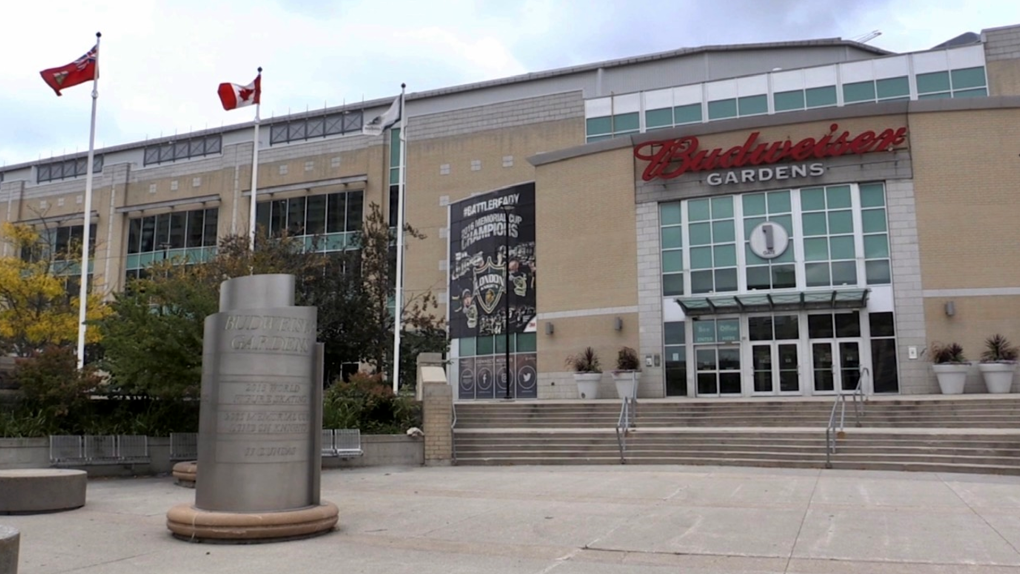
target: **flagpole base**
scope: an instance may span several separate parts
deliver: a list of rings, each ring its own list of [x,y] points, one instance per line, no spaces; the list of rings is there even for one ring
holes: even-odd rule
[[[175,538],[191,542],[247,544],[296,540],[322,535],[334,530],[338,521],[339,512],[336,505],[326,500],[317,506],[277,512],[239,513],[201,510],[190,504],[182,504],[172,507],[167,514],[167,527]]]

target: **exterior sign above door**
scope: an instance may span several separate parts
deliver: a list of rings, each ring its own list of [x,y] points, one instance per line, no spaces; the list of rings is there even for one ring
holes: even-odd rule
[[[708,183],[714,185],[771,179],[786,179],[775,174],[783,168],[762,168],[758,167],[790,161],[799,162],[839,157],[845,155],[887,151],[894,149],[906,141],[907,127],[885,129],[879,133],[869,130],[853,135],[848,131],[839,132],[838,124],[832,123],[828,133],[817,139],[809,137],[794,143],[790,140],[758,143],[759,132],[752,132],[743,144],[726,149],[700,150],[698,138],[694,136],[647,142],[634,147],[635,158],[649,162],[641,175],[644,181],[673,179],[689,173],[722,169],[748,168],[723,176],[719,174],[710,174]],[[817,163],[802,166],[790,166],[790,178],[796,172],[805,171],[804,175],[818,176],[824,173],[824,165]]]

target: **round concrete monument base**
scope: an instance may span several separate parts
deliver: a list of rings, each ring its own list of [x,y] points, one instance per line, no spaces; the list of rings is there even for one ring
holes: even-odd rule
[[[197,477],[197,461],[188,461],[184,462],[180,462],[174,465],[172,471],[173,476],[177,485],[188,488],[195,488]]]
[[[86,502],[87,476],[86,471],[66,469],[10,469],[0,471],[0,514],[31,514],[71,510],[84,506]]]
[[[242,544],[281,541],[306,538],[323,534],[333,530],[338,521],[339,510],[333,503],[324,501],[318,506],[286,511],[254,513],[238,513],[200,510],[189,504],[182,504],[172,507],[167,514],[167,528],[179,539],[195,542],[213,542]]]

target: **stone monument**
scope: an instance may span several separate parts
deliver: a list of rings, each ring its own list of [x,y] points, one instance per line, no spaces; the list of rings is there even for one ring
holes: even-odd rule
[[[332,531],[339,517],[336,505],[320,500],[322,401],[322,345],[316,342],[316,308],[293,306],[295,281],[292,275],[255,275],[231,279],[221,284],[220,312],[205,318],[198,456],[201,477],[197,480],[194,505],[182,504],[169,509],[166,525],[176,537],[192,541],[253,542],[305,537]]]

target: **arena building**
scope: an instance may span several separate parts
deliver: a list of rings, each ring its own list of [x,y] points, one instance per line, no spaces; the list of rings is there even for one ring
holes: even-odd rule
[[[934,342],[960,342],[975,360],[986,337],[998,333],[1020,341],[1020,228],[1015,197],[1020,171],[1016,134],[1020,119],[1020,25],[963,35],[930,50],[900,54],[841,39],[689,48],[407,95],[406,219],[428,236],[406,246],[405,291],[409,296],[429,290],[438,295],[451,326],[450,381],[460,399],[498,398],[506,394],[506,346],[510,347],[511,394],[519,398],[576,398],[577,388],[564,359],[591,345],[610,371],[622,346],[636,348],[642,367],[639,397],[828,396],[857,386],[861,372],[864,393],[938,393],[925,350]],[[97,150],[92,224],[96,250],[90,269],[96,290],[117,291],[155,260],[175,256],[198,262],[215,252],[218,236],[248,232],[253,124],[244,124]],[[270,230],[324,237],[323,249],[346,250],[372,203],[380,204],[394,223],[400,141],[395,130],[376,137],[361,134],[362,125],[391,105],[387,99],[264,120],[260,139],[257,222]],[[59,245],[81,235],[86,159],[80,154],[2,168],[0,175],[0,220],[44,226]],[[967,381],[969,393],[984,390],[976,368]],[[614,393],[606,373],[603,392]]]

